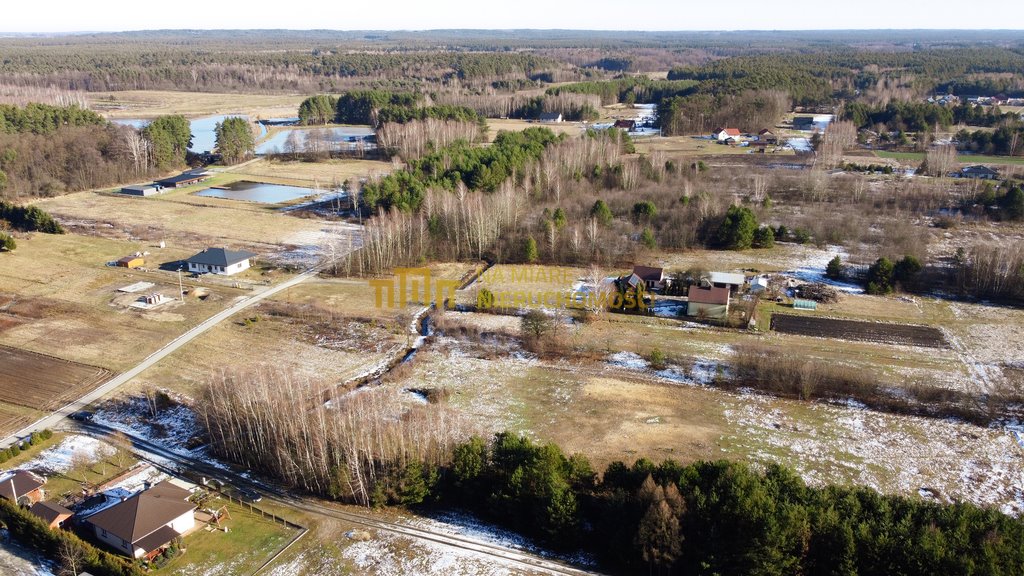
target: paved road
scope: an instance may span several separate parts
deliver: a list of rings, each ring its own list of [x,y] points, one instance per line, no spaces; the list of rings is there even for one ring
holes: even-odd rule
[[[34,432],[53,427],[70,414],[83,408],[93,402],[98,400],[134,378],[167,356],[216,325],[237,313],[265,299],[317,275],[324,268],[320,266],[309,270],[285,282],[270,287],[258,293],[246,297],[187,331],[154,352],[133,368],[113,377],[85,395],[0,441],[0,446],[5,447],[11,445]]]
[[[131,446],[125,446],[141,458],[172,474],[190,476],[197,482],[203,477],[217,480],[227,486],[261,493],[266,500],[314,515],[344,520],[362,526],[417,540],[430,542],[483,555],[501,564],[531,573],[550,574],[565,576],[586,576],[596,574],[570,565],[553,558],[544,557],[530,552],[418,526],[384,520],[371,512],[309,498],[298,497],[279,487],[247,474],[243,475],[222,464],[191,458],[137,436],[128,431],[121,431],[121,437],[130,441]],[[111,436],[116,430],[98,422],[74,422],[75,429],[110,443],[118,442]]]

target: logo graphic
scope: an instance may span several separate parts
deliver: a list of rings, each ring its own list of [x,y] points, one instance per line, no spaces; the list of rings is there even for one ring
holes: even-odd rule
[[[375,289],[375,304],[377,308],[382,308],[386,304],[388,308],[404,307],[410,302],[427,305],[431,304],[440,307],[452,304],[459,285],[458,280],[437,279],[432,282],[431,274],[429,268],[396,268],[392,279],[369,279],[369,285]],[[387,295],[385,300],[385,291]]]

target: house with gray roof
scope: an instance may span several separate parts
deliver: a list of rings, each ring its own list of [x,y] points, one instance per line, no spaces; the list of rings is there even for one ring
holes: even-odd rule
[[[211,273],[211,274],[232,275],[248,269],[251,265],[250,261],[256,254],[243,250],[236,251],[225,248],[208,248],[185,260],[189,272],[200,274]]]

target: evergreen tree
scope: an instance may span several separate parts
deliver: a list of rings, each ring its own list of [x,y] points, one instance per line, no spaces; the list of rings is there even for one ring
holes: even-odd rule
[[[893,284],[893,278],[895,266],[893,262],[887,258],[882,257],[869,267],[866,279],[866,290],[869,294],[882,295],[891,293],[894,289]]]
[[[638,223],[644,223],[649,222],[655,218],[657,214],[656,206],[651,201],[642,201],[634,204],[632,211],[634,220]]]
[[[1015,186],[1008,191],[1000,201],[1000,205],[1003,217],[1008,220],[1019,220],[1024,219],[1024,191],[1020,186]],[[1,191],[3,186],[0,186]]]
[[[215,129],[217,150],[220,154],[225,164],[234,164],[240,162],[253,154],[255,147],[255,139],[251,127],[246,119],[239,117],[229,117],[216,124]]]
[[[775,236],[774,231],[768,226],[764,226],[758,228],[754,233],[752,244],[753,248],[771,248],[774,246]]]
[[[747,249],[752,246],[755,232],[758,227],[757,220],[754,214],[749,208],[742,206],[731,206],[727,212],[725,218],[719,228],[717,236],[718,243],[722,248],[737,250]]]
[[[598,199],[594,204],[590,211],[590,215],[598,220],[600,224],[605,225],[609,224],[613,217],[613,215],[610,209],[604,200]]]
[[[842,280],[844,273],[844,268],[840,256],[838,254],[828,262],[825,271],[825,277],[834,280]]]
[[[533,263],[537,261],[539,256],[536,240],[531,236],[526,239],[524,246],[524,250],[523,257],[526,262]]]
[[[640,240],[643,245],[649,249],[654,249],[656,246],[656,240],[654,235],[650,228],[645,227],[642,232],[640,236]]]
[[[158,169],[165,170],[181,166],[185,163],[187,150],[192,146],[192,135],[189,121],[183,115],[170,115],[159,117],[143,128],[142,133],[149,142],[151,147],[151,157],[154,164]]]

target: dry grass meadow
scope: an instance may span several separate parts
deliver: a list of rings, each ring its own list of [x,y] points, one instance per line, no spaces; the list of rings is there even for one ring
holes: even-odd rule
[[[304,94],[249,94],[163,91],[116,91],[90,94],[90,104],[93,109],[103,113],[109,118],[148,118],[169,114],[180,114],[190,117],[232,113],[246,114],[253,118],[270,118],[293,117],[297,114],[298,106],[308,95]]]

